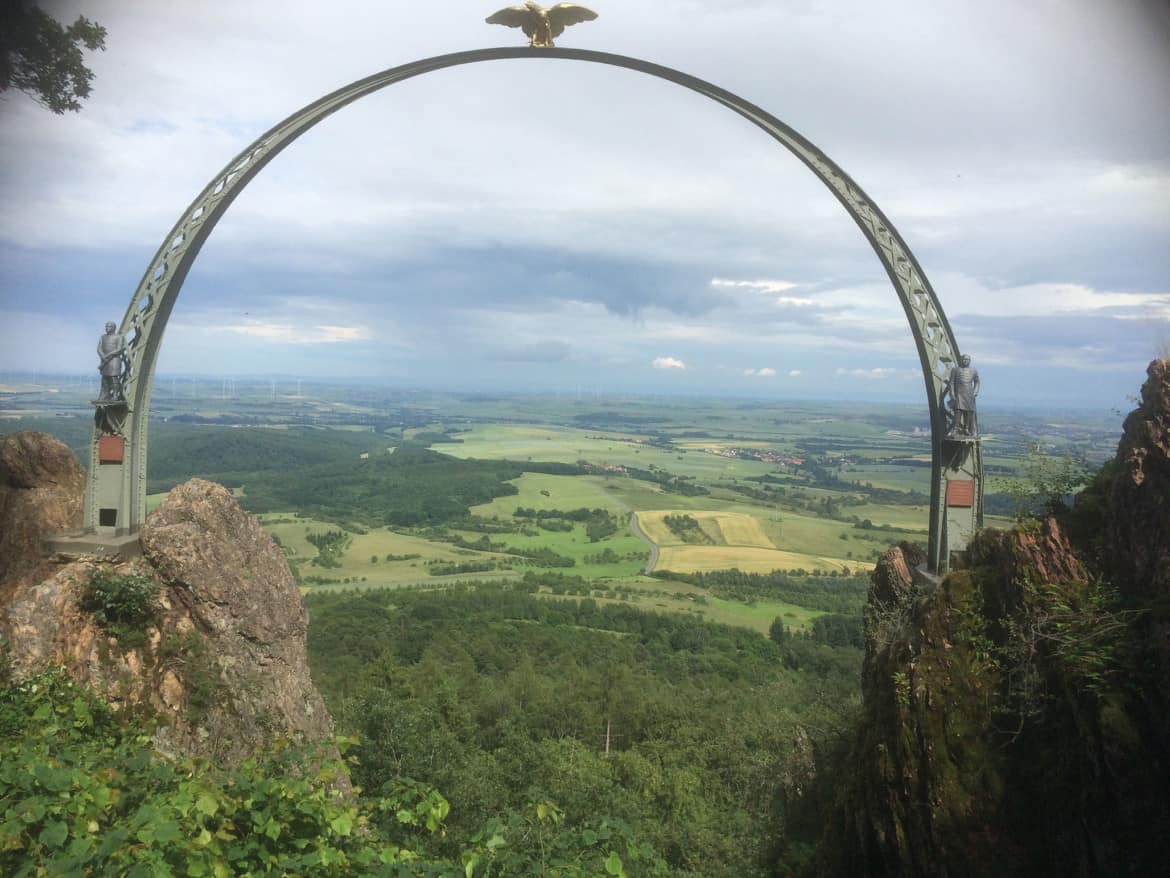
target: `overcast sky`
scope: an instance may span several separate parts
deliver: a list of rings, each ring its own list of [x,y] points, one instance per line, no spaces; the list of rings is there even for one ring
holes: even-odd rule
[[[303,136],[248,185],[209,239],[183,288],[162,348],[159,373],[379,378],[392,385],[475,389],[640,391],[922,400],[924,387],[907,320],[876,256],[838,202],[794,157],[734,113],[677,86],[628,70],[565,60],[508,60],[447,69],[399,84],[359,101]],[[796,128],[851,174],[899,229],[930,278],[959,341],[981,372],[985,402],[1125,407],[1153,355],[1170,353],[1170,7],[1165,0],[596,0],[597,21],[568,28],[557,45],[629,54],[681,70],[738,93]],[[525,43],[520,31],[484,24],[493,1],[93,0],[47,4],[62,19],[83,12],[108,28],[107,50],[90,56],[95,89],[81,113],[56,117],[19,93],[0,97],[0,372],[28,369],[96,374],[95,343],[106,320],[119,320],[153,252],[196,194],[237,153],[277,121],[327,92],[386,68],[446,52]]]

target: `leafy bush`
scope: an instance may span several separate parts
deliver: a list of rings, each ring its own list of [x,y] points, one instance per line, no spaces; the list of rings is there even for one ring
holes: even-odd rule
[[[1059,515],[1068,511],[1072,506],[1072,499],[1079,489],[1091,480],[1094,469],[1083,457],[1067,456],[1048,456],[1039,442],[1030,441],[1021,477],[1001,480],[997,484],[1002,493],[1010,497],[1016,518],[1021,521],[1027,518],[1048,515]]]
[[[375,872],[413,855],[362,831],[369,819],[365,810],[332,787],[332,781],[346,772],[343,764],[323,748],[283,747],[224,772],[201,760],[166,762],[149,749],[144,728],[122,725],[105,705],[55,671],[0,691],[0,865],[0,875],[71,875],[214,876],[276,874],[348,875]],[[377,807],[394,807],[396,803],[379,802]]]
[[[158,584],[149,576],[141,574],[118,574],[106,567],[94,567],[83,588],[79,605],[83,611],[92,613],[97,623],[118,639],[122,645],[130,648],[142,645],[145,641],[145,630],[157,617],[159,609],[157,603]]]
[[[579,827],[568,827],[558,806],[544,801],[490,820],[465,848],[448,857],[429,850],[444,835],[449,803],[430,786],[407,781],[388,784],[377,799],[343,795],[336,783],[349,774],[340,757],[353,740],[297,747],[282,743],[234,768],[224,769],[198,759],[167,761],[150,749],[147,729],[118,717],[93,694],[72,684],[60,671],[51,671],[0,691],[0,874],[7,876],[60,875],[179,876],[245,876],[280,875],[475,878],[509,875],[626,876],[625,863],[636,865],[638,875],[664,875],[662,860],[621,821],[603,817],[589,818]]]

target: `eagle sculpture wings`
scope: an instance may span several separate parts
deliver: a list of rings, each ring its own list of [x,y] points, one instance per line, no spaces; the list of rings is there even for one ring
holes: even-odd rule
[[[522,28],[524,33],[530,38],[530,47],[554,47],[553,38],[558,37],[567,26],[595,19],[598,13],[579,5],[571,3],[559,3],[547,9],[530,0],[523,5],[508,7],[500,10],[487,18],[486,23]]]

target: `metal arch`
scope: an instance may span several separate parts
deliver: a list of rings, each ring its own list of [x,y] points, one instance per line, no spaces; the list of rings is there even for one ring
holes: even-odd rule
[[[838,165],[807,139],[775,117],[727,90],[679,71],[631,57],[583,49],[510,47],[466,51],[428,58],[386,70],[346,86],[300,109],[265,133],[233,159],[194,200],[163,241],[133,295],[119,330],[127,338],[130,369],[125,388],[128,410],[117,425],[126,440],[119,508],[120,531],[133,533],[144,523],[148,417],[154,370],[165,327],[187,273],[211,231],[246,184],[297,137],[346,105],[395,83],[444,68],[485,61],[522,58],[578,60],[621,67],[661,78],[704,95],[749,120],[794,154],[829,188],[860,228],[884,266],[908,318],[921,361],[931,419],[933,472],[930,520],[930,567],[938,569],[941,522],[941,448],[946,424],[941,400],[949,371],[960,353],[954,336],[930,283],[904,240],[872,200]],[[92,530],[98,525],[98,431],[95,427],[86,509],[86,527]]]

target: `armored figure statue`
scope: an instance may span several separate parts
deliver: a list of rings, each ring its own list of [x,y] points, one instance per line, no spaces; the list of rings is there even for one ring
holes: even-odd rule
[[[100,360],[99,369],[102,379],[99,401],[124,401],[124,373],[126,369],[126,345],[124,337],[116,331],[117,327],[113,322],[106,322],[105,333],[99,340],[97,350]]]
[[[977,436],[976,400],[980,387],[980,380],[977,370],[971,367],[971,358],[967,355],[961,355],[959,365],[952,368],[944,395],[949,396],[949,405],[952,411],[952,421],[951,436]]]

